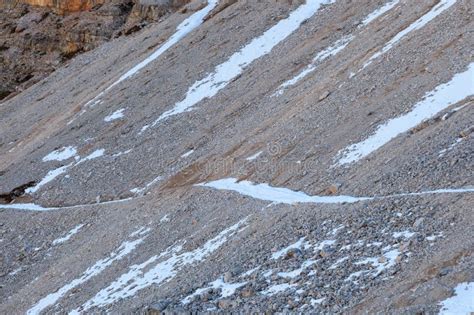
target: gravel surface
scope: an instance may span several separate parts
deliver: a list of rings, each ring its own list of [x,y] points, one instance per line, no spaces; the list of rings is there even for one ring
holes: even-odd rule
[[[162,45],[181,22],[206,4],[194,1],[181,11],[128,37],[116,39],[75,58],[42,81],[0,105],[0,314],[67,313],[73,311],[88,313],[227,312],[338,313],[436,313],[458,284],[474,282],[473,173],[473,94],[396,137],[360,161],[344,166],[336,166],[339,151],[368,137],[384,122],[407,113],[428,93],[468,68],[473,59],[472,6],[461,0],[419,29],[412,31],[368,67],[357,72],[368,59],[398,33],[432,9],[438,1],[401,2],[368,25],[360,22],[388,1],[337,1],[322,6],[320,10],[269,52],[252,62],[213,97],[205,98],[190,110],[143,129],[184,98],[189,88],[227,61],[234,53],[296,10],[305,1],[225,1],[196,29],[132,77],[100,95],[104,89]],[[338,204],[307,203],[277,204],[230,191],[195,185],[224,178],[236,178],[315,196],[340,196],[369,197],[449,189],[465,191],[424,195],[408,195]],[[281,84],[299,74],[317,54],[349,34],[354,38],[336,55],[315,63],[316,69],[294,85],[275,95]],[[11,209],[29,203],[50,209],[46,212]]]

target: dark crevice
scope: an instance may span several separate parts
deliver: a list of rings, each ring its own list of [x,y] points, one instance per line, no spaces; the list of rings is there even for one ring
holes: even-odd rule
[[[28,188],[33,187],[36,183],[35,181],[31,181],[27,183],[17,187],[12,190],[8,193],[6,193],[0,194],[0,204],[8,204],[19,199],[24,199],[21,197],[25,197],[25,192]]]

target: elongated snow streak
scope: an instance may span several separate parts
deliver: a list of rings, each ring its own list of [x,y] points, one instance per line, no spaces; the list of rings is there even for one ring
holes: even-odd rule
[[[444,189],[434,190],[419,192],[394,194],[383,196],[357,197],[349,196],[310,196],[303,192],[291,190],[287,188],[273,187],[266,184],[255,184],[249,181],[239,181],[235,178],[228,178],[207,183],[197,184],[197,186],[212,188],[219,190],[224,190],[237,192],[243,195],[251,197],[260,200],[272,202],[274,204],[291,204],[304,203],[327,204],[356,203],[356,202],[403,197],[419,196],[435,194],[451,194],[470,193],[474,192],[474,188]]]
[[[48,295],[42,299],[27,311],[27,315],[39,314],[47,308],[53,305],[62,298],[66,296],[69,291],[86,282],[99,274],[115,262],[120,260],[133,251],[137,246],[143,242],[145,238],[141,238],[136,240],[123,242],[118,248],[107,257],[98,261],[84,272],[81,277],[73,280],[69,283],[59,289],[55,292]]]
[[[34,193],[38,191],[41,187],[47,184],[52,181],[59,176],[67,171],[67,169],[71,167],[74,163],[70,163],[70,164],[63,166],[53,170],[49,171],[43,179],[37,184],[36,185],[25,190],[26,193]]]
[[[73,157],[77,154],[77,151],[75,147],[69,146],[68,147],[64,147],[60,149],[54,151],[45,156],[42,160],[43,162],[52,161],[61,161],[66,160]]]
[[[391,49],[402,39],[411,32],[420,29],[439,15],[452,6],[458,1],[456,0],[441,0],[438,4],[434,6],[431,10],[397,34],[389,41],[384,45],[384,47],[375,53],[364,63],[363,67],[359,71],[363,70],[367,67],[376,59],[387,52]]]
[[[61,207],[45,207],[32,203],[0,204],[0,209],[16,210],[29,211],[35,211],[39,212],[52,211],[64,210],[77,208],[90,206],[103,205],[115,204],[130,201],[135,199],[142,198],[140,196],[133,198],[128,198],[103,202],[86,204],[81,204],[69,206]]]
[[[360,198],[348,196],[309,196],[303,192],[295,191],[285,188],[272,187],[267,184],[257,184],[247,181],[242,181],[238,182],[238,180],[234,178],[227,178],[203,184],[199,184],[196,186],[200,186],[214,188],[220,190],[226,190],[235,191],[243,195],[249,196],[261,200],[270,201],[276,204],[315,203],[330,203],[328,204],[351,203],[372,199],[363,197]]]
[[[455,292],[453,296],[441,302],[442,307],[439,314],[441,315],[468,314],[472,314],[474,311],[474,282],[469,283],[465,282],[457,285],[454,289]]]
[[[188,304],[193,301],[194,298],[211,289],[217,290],[221,290],[220,297],[219,295],[218,299],[226,298],[234,295],[236,290],[242,287],[249,282],[228,283],[224,281],[220,278],[210,283],[208,287],[200,288],[190,295],[189,295],[180,302],[183,304]]]
[[[313,59],[312,63],[307,66],[299,73],[296,76],[280,85],[279,89],[271,96],[278,96],[283,94],[285,89],[296,84],[318,68],[318,64],[328,58],[336,55],[340,52],[345,49],[354,38],[354,35],[347,35],[337,41],[331,46],[323,50],[316,55]],[[399,0],[394,0],[379,8],[374,11],[367,16],[361,23],[360,27],[366,26],[376,19],[390,10],[396,6],[399,2]]]
[[[271,52],[272,49],[299,28],[302,23],[313,16],[323,5],[332,3],[336,0],[308,0],[302,5],[290,14],[288,18],[282,20],[258,37],[253,40],[233,55],[225,62],[216,67],[215,70],[203,79],[196,82],[190,87],[184,99],[176,104],[173,108],[165,112],[157,119],[153,122],[152,126],[156,125],[160,122],[172,116],[177,115],[192,110],[195,105],[206,98],[211,98],[226,86],[254,61]]]
[[[362,21],[361,26],[366,26],[396,6],[400,1],[401,0],[394,0],[387,3],[381,7],[370,14]]]
[[[282,95],[285,89],[296,84],[308,75],[313,72],[317,69],[317,64],[323,61],[328,58],[337,54],[345,48],[354,38],[354,36],[350,35],[342,38],[337,41],[331,46],[323,50],[315,56],[311,64],[307,66],[298,74],[296,76],[280,85],[279,89],[277,91],[273,96]]]
[[[172,47],[188,34],[190,33],[202,24],[206,15],[214,9],[218,3],[218,0],[208,0],[206,6],[190,16],[181,23],[178,26],[175,33],[162,45],[146,59],[136,65],[125,73],[118,79],[92,99],[85,104],[86,107],[93,107],[101,102],[99,98],[117,85],[131,77],[137,73]]]
[[[81,308],[72,312],[86,312],[92,308],[97,307],[101,308],[114,303],[120,300],[133,296],[138,292],[152,285],[156,286],[169,281],[178,275],[179,272],[185,268],[202,261],[217,250],[226,243],[228,239],[246,228],[247,217],[234,225],[222,231],[218,235],[201,246],[191,251],[180,253],[182,250],[182,245],[176,245],[169,248],[159,255],[155,255],[141,264],[137,265],[131,266],[129,271],[118,278],[107,287],[98,292],[95,296],[84,304]],[[157,262],[154,267],[150,266]],[[166,257],[168,258],[161,260]]]
[[[391,198],[429,195],[434,194],[455,194],[470,193],[474,192],[474,188],[441,189],[428,191],[395,194],[383,196],[363,197],[341,196],[309,196],[302,192],[293,191],[286,188],[282,188],[272,187],[267,184],[254,184],[248,181],[236,182],[239,180],[232,178],[195,185],[198,186],[212,188],[220,190],[236,191],[243,195],[249,196],[259,200],[270,201],[276,204],[281,203],[285,204],[306,203],[334,204],[349,203],[371,200]],[[43,212],[44,211],[54,211],[71,209],[90,206],[115,204],[130,201],[141,198],[141,196],[136,197],[98,203],[74,205],[73,206],[49,208],[31,203],[25,204],[0,204],[0,209],[4,209]]]
[[[163,177],[162,176],[158,176],[150,182],[145,185],[144,187],[140,188],[135,188],[130,190],[130,192],[134,193],[134,194],[139,196],[143,196],[148,192],[150,188],[163,179]]]
[[[26,193],[35,193],[45,185],[57,178],[59,176],[63,174],[70,168],[78,165],[84,162],[92,160],[100,157],[104,155],[105,149],[99,149],[82,159],[78,156],[75,156],[76,162],[72,162],[69,164],[50,171],[46,175],[38,184],[25,190]]]
[[[78,233],[80,229],[84,226],[84,224],[80,224],[71,230],[63,237],[57,239],[52,242],[52,244],[53,246],[61,244],[67,242],[73,236]]]
[[[111,122],[115,120],[123,118],[124,116],[123,112],[126,110],[123,108],[122,108],[107,116],[104,119],[105,122]]]
[[[416,126],[425,120],[432,117],[448,107],[474,94],[474,63],[471,63],[468,67],[467,71],[456,74],[449,82],[440,85],[430,92],[425,95],[423,100],[416,104],[411,111],[406,114],[390,120],[378,127],[374,134],[363,141],[349,146],[338,153],[338,160],[334,166],[341,166],[358,161],[367,156],[387,143],[402,133],[407,131]]]

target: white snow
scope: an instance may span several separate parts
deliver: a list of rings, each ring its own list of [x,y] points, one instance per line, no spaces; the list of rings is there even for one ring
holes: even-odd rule
[[[354,38],[352,35],[347,35],[349,36],[345,36],[337,41],[336,41],[334,45],[327,48],[316,55],[313,61],[314,62],[319,62],[324,60],[330,57],[335,55],[344,49]]]
[[[218,0],[208,0],[206,6],[200,10],[195,12],[181,23],[178,26],[175,33],[162,45],[146,59],[136,65],[125,73],[118,79],[101,92],[94,98],[85,104],[92,107],[101,102],[99,98],[103,96],[107,92],[120,83],[126,80],[136,74],[145,67],[160,56],[170,48],[180,41],[183,38],[202,24],[205,16],[214,9],[218,2]]]
[[[455,292],[453,296],[445,300],[440,303],[441,306],[440,315],[469,315],[474,313],[474,282],[465,282],[459,284],[454,288]]]
[[[97,150],[96,150],[89,155],[84,158],[77,163],[78,164],[82,163],[83,162],[95,159],[103,156],[105,152],[105,150],[103,149],[99,149]]]
[[[33,211],[37,211],[39,212],[44,211],[48,211],[53,210],[53,208],[49,208],[43,207],[42,206],[31,203],[27,203],[23,204],[0,204],[0,209],[7,209],[18,210]]]
[[[62,298],[65,297],[68,292],[78,286],[86,282],[103,271],[115,262],[120,260],[133,251],[139,244],[143,242],[144,238],[123,242],[119,247],[106,258],[100,260],[90,267],[82,274],[80,278],[76,278],[53,293],[51,293],[38,302],[27,311],[27,315],[39,314],[47,308],[53,305]]]
[[[107,115],[104,119],[105,122],[111,122],[115,120],[123,118],[124,116],[123,112],[126,110],[123,108],[116,111],[108,116]]]
[[[303,262],[300,267],[291,271],[287,272],[281,272],[277,273],[278,276],[282,278],[289,279],[287,278],[292,279],[298,276],[305,270],[309,267],[313,265],[317,262],[316,260],[308,259]]]
[[[272,259],[278,259],[284,256],[292,249],[300,249],[300,250],[309,248],[310,247],[309,243],[305,240],[305,237],[301,238],[293,244],[290,245],[272,254]]]
[[[333,270],[338,268],[341,264],[349,259],[349,257],[347,256],[339,259],[329,267],[329,270]]]
[[[67,169],[73,165],[73,163],[70,163],[70,164],[63,166],[53,170],[49,171],[43,179],[37,184],[36,185],[25,190],[25,192],[29,194],[37,192],[41,187],[52,181],[57,177],[67,171]]]
[[[162,176],[158,176],[150,182],[145,185],[144,187],[140,188],[135,188],[130,190],[130,192],[134,193],[134,194],[142,196],[154,185],[163,179],[163,177]]]
[[[54,151],[45,156],[42,160],[43,162],[52,161],[63,161],[73,157],[77,154],[77,151],[75,147],[69,146],[68,147],[64,147],[60,149]]]
[[[331,46],[323,50],[316,55],[313,59],[312,63],[310,64],[298,74],[296,76],[280,85],[277,91],[272,96],[282,95],[285,89],[296,84],[308,75],[317,69],[317,63],[321,62],[328,58],[337,54],[341,51],[355,38],[351,35],[342,38],[337,41]]]
[[[8,274],[9,276],[13,276],[17,274],[22,271],[22,267],[20,267],[16,269],[9,273]]]
[[[407,239],[413,237],[416,233],[405,230],[407,231],[398,232],[394,232],[393,235],[394,238],[403,238]]]
[[[281,20],[275,25],[258,37],[254,38],[251,42],[235,53],[225,62],[216,67],[214,71],[204,78],[194,83],[189,89],[184,100],[179,102],[171,109],[163,113],[159,118],[154,121],[153,126],[170,117],[179,114],[192,110],[195,105],[206,98],[212,97],[225,87],[255,60],[270,53],[272,49],[298,29],[303,22],[310,18],[319,10],[322,5],[332,3],[336,0],[308,0],[303,4],[290,14],[288,18]]]
[[[129,201],[135,198],[124,198],[126,199],[115,200],[90,204],[81,204],[63,207],[43,207],[39,205],[31,203],[5,204],[0,204],[0,209],[10,209],[14,210],[33,211],[53,211],[71,209],[90,206],[101,205],[115,204]]]
[[[167,215],[163,216],[160,220],[160,223],[167,223],[171,221],[169,217],[167,216],[169,215]]]
[[[187,304],[193,301],[193,298],[211,289],[214,289],[214,292],[219,289],[221,292],[219,298],[226,298],[234,295],[236,290],[242,287],[247,284],[247,282],[233,283],[225,283],[222,279],[218,279],[213,282],[211,282],[209,286],[204,288],[197,289],[194,293],[188,296],[181,301],[182,304]]]
[[[140,228],[130,234],[130,237],[134,237],[141,236],[148,234],[151,230],[151,228],[147,227],[149,228],[144,227],[140,227]]]
[[[119,277],[108,286],[100,291],[92,298],[83,304],[83,311],[86,312],[93,307],[104,307],[125,298],[133,296],[138,292],[152,285],[158,286],[173,279],[182,269],[202,261],[217,250],[226,243],[228,239],[246,228],[245,223],[247,218],[224,230],[215,237],[204,244],[202,246],[188,252],[178,253],[182,251],[182,245],[172,246],[159,255],[155,255],[141,264],[131,266],[129,271]],[[160,261],[164,256],[169,258]],[[151,264],[158,262],[154,267]]]
[[[69,240],[73,236],[78,233],[80,229],[85,225],[83,224],[79,224],[81,225],[78,225],[71,230],[63,237],[56,239],[52,242],[52,245],[55,246],[63,243]]]
[[[132,152],[132,149],[128,149],[130,150],[122,151],[121,151],[112,155],[114,157],[120,157],[120,156],[128,154]]]
[[[285,188],[272,187],[267,184],[254,184],[248,181],[242,181],[238,182],[238,180],[234,178],[228,178],[202,184],[197,184],[196,186],[208,187],[220,190],[228,190],[237,192],[243,195],[249,196],[261,200],[270,201],[276,204],[281,203],[285,204],[306,203],[325,203],[329,204],[352,203],[365,200],[369,200],[371,198],[359,198],[348,196],[310,196],[302,192],[295,191]]]
[[[413,193],[407,193],[397,194],[385,196],[377,197],[377,199],[393,198],[402,197],[419,196],[435,194],[453,194],[470,193],[474,192],[474,188],[461,188],[457,189],[442,189],[430,191],[417,192]]]
[[[330,233],[330,235],[334,235],[333,236],[338,234],[339,232],[345,228],[345,226],[343,225],[339,225],[339,226],[333,229]]]
[[[445,234],[442,232],[438,232],[440,233],[433,234],[429,236],[426,237],[426,241],[427,240],[431,242],[435,241],[438,238],[442,237]]]
[[[258,158],[263,152],[264,151],[258,151],[258,152],[251,156],[245,159],[248,161],[252,161]]]
[[[181,154],[181,158],[185,158],[189,156],[194,153],[194,150],[190,150],[188,151],[182,155]]]
[[[282,278],[290,278],[290,279],[294,278],[298,276],[303,272],[303,268],[299,268],[289,272],[281,272],[277,273],[278,276]]]
[[[423,100],[416,104],[410,112],[401,116],[394,118],[379,126],[373,135],[369,136],[366,140],[349,146],[338,153],[339,158],[336,165],[344,165],[358,161],[381,147],[400,134],[407,131],[416,126],[425,120],[432,117],[449,106],[458,102],[469,96],[474,94],[474,63],[471,63],[466,71],[457,74],[447,83],[441,84],[432,91],[426,94]]]
[[[251,275],[256,271],[260,269],[260,266],[258,266],[254,268],[247,271],[240,275],[240,277],[246,277]]]
[[[336,242],[336,240],[324,240],[317,244],[318,245],[313,246],[313,250],[316,252],[317,251],[323,250],[325,246],[330,246],[335,244]]]
[[[285,291],[289,289],[292,289],[298,285],[294,284],[282,283],[284,284],[278,284],[270,286],[269,288],[264,291],[261,292],[262,295],[271,296],[272,296]]]
[[[361,26],[366,26],[390,10],[397,5],[400,1],[398,0],[393,0],[389,2],[388,2],[384,5],[367,16],[362,22]]]
[[[431,10],[397,34],[389,41],[385,44],[383,48],[372,55],[364,64],[361,70],[367,67],[376,59],[387,52],[391,49],[402,39],[408,34],[413,31],[417,30],[423,27],[428,23],[457,2],[457,0],[441,0],[438,4],[434,6]]]
[[[377,257],[367,258],[353,264],[358,265],[370,265],[372,268],[368,270],[364,270],[352,273],[345,281],[349,281],[356,277],[357,277],[363,274],[370,274],[374,277],[376,277],[382,273],[383,271],[387,270],[392,267],[395,266],[397,257],[400,255],[400,250],[396,249],[387,250],[383,255],[387,261],[381,263]]]
[[[462,142],[463,142],[464,138],[459,138],[447,148],[440,151],[438,157],[442,157],[446,155],[446,153],[451,151],[458,145]]]
[[[310,303],[312,307],[313,305],[313,307],[322,303],[325,299],[325,298],[316,299],[312,298],[311,297]]]
[[[298,74],[296,76],[280,85],[278,89],[272,96],[277,96],[283,94],[285,89],[289,87],[294,85],[303,79],[309,74],[313,72],[317,69],[317,64],[332,56],[334,56],[346,48],[349,43],[354,39],[354,35],[347,35],[340,39],[335,42],[332,46],[328,47],[317,54],[313,59],[312,63],[306,67]],[[365,26],[385,13],[390,10],[397,4],[398,4],[399,0],[395,0],[390,2],[378,9],[368,15],[362,22],[360,27]]]

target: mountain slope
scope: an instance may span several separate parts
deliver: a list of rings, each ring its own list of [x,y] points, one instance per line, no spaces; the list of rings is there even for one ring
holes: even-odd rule
[[[186,14],[171,14],[166,20],[127,38],[118,38],[78,57],[36,85],[0,105],[0,145],[2,248],[2,313],[105,312],[127,313],[148,310],[205,310],[351,312],[436,312],[462,294],[473,282],[472,182],[474,68],[472,50],[472,6],[463,1],[339,1],[321,0],[264,2],[210,0],[207,4],[190,3]]]

